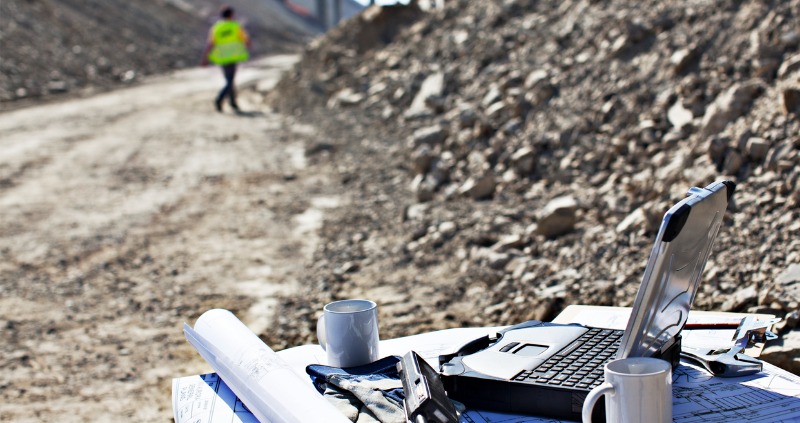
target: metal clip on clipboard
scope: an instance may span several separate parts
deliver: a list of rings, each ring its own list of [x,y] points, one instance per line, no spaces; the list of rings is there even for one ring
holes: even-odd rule
[[[734,344],[731,348],[713,350],[698,348],[682,347],[681,356],[699,363],[710,372],[716,376],[723,377],[735,377],[744,376],[760,372],[764,364],[759,360],[744,354],[745,349],[755,343],[761,343],[771,340],[778,339],[776,335],[768,329],[781,320],[779,317],[762,321],[752,316],[746,316],[740,323],[733,338]]]

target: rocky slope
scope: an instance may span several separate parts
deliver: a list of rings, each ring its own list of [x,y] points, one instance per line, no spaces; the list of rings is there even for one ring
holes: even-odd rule
[[[356,296],[375,298],[381,305],[381,334],[389,337],[454,326],[508,324],[531,318],[549,319],[569,304],[631,305],[662,213],[692,186],[703,186],[720,177],[735,180],[739,186],[704,276],[694,307],[700,309],[771,312],[786,317],[781,345],[772,361],[798,372],[797,319],[800,304],[800,262],[798,173],[800,70],[800,1],[614,1],[448,0],[443,10],[422,13],[412,6],[371,9],[307,46],[303,59],[273,93],[257,93],[299,125],[313,122],[316,131],[309,129],[308,163],[337,172],[350,202],[330,211],[314,261],[304,270],[308,289],[302,296],[283,296],[275,326],[261,335],[276,349],[314,341],[313,324],[323,303],[332,299]],[[211,1],[149,0],[145,2],[12,0],[0,2],[0,110],[133,83],[146,75],[196,64],[209,24],[214,20],[217,4]],[[276,1],[238,0],[234,2],[256,40],[256,54],[291,49],[314,31],[302,22],[285,24],[273,19],[287,12]]]
[[[694,309],[770,312],[786,317],[783,349],[772,361],[798,372],[796,321],[800,307],[800,195],[797,164],[800,146],[799,1],[727,1],[710,3],[687,1],[563,1],[503,0],[480,2],[452,0],[441,10],[421,15],[414,9],[372,9],[307,48],[301,61],[269,98],[275,108],[326,125],[325,139],[311,149],[315,161],[337,166],[356,206],[331,219],[326,226],[328,242],[319,252],[310,276],[317,296],[288,299],[280,326],[297,341],[313,341],[311,325],[319,301],[356,295],[372,296],[385,303],[381,334],[391,336],[466,324],[508,324],[531,318],[549,319],[569,303],[631,305],[662,213],[692,186],[703,186],[722,177],[735,181],[739,186],[706,269]],[[378,45],[358,46],[349,41],[353,34],[377,31],[391,29]],[[401,13],[416,23],[396,26],[386,22]]]

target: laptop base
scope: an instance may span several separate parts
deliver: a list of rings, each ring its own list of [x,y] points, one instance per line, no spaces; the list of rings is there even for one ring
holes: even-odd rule
[[[591,388],[557,386],[494,376],[471,368],[463,360],[471,355],[484,353],[502,342],[503,338],[508,338],[510,330],[499,339],[486,337],[480,338],[466,345],[457,353],[440,357],[440,366],[442,370],[442,380],[448,397],[462,403],[469,409],[482,410],[580,421],[583,404]],[[655,356],[671,363],[674,369],[680,362],[681,339],[679,334],[673,343],[663,353]],[[604,401],[599,401],[593,412],[593,421],[605,421]],[[564,330],[574,329],[576,325],[563,325]],[[545,324],[549,328],[556,329],[559,325]],[[540,342],[536,339],[530,339],[532,345]],[[611,361],[615,357],[611,357],[606,361]]]

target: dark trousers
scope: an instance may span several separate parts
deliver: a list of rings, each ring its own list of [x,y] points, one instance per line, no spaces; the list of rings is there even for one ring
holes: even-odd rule
[[[227,64],[222,66],[223,73],[225,78],[226,84],[219,94],[216,100],[217,104],[222,104],[226,96],[229,98],[229,102],[232,107],[237,108],[235,88],[234,85],[234,79],[236,72],[237,66],[234,62],[233,64]]]

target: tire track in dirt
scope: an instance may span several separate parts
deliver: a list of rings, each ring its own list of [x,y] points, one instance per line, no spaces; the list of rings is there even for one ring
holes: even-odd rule
[[[196,69],[160,77],[131,88],[97,96],[0,114],[0,148],[12,153],[0,157],[0,178],[9,181],[0,188],[0,253],[0,302],[1,370],[0,421],[165,421],[171,417],[170,382],[172,377],[211,370],[182,337],[181,326],[211,307],[229,308],[257,332],[269,330],[278,297],[293,294],[303,288],[302,273],[314,249],[324,210],[339,205],[341,194],[324,171],[305,172],[304,140],[315,135],[314,126],[300,125],[262,108],[259,93],[293,63],[294,57],[279,56],[248,64],[240,74],[240,84],[252,87],[241,92],[240,104],[248,113],[240,116],[215,113],[211,101],[223,80],[218,69]]]

